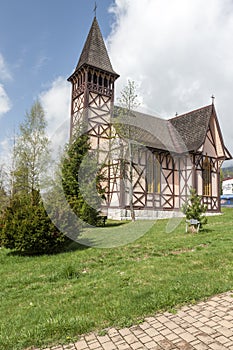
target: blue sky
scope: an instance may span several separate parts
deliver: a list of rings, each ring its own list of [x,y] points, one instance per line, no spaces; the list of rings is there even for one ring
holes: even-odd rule
[[[94,1],[90,0],[19,0],[0,0],[0,56],[4,62],[4,66],[5,74],[0,69],[0,82],[9,99],[10,109],[7,113],[2,113],[0,121],[1,125],[0,134],[0,139],[12,134],[14,127],[16,130],[20,121],[24,118],[25,112],[29,110],[35,99],[44,90],[59,76],[68,77],[72,72],[77,62],[80,52],[93,18]],[[97,13],[101,28],[104,36],[108,36],[110,29],[112,17],[108,12],[108,8],[111,3],[109,0],[101,0],[98,4]]]
[[[211,103],[211,94],[215,95],[215,106],[226,145],[233,154],[233,132],[232,103],[233,79],[233,0],[97,0],[97,17],[114,69],[120,76],[116,83],[116,100],[128,77],[137,83],[140,102],[140,109],[144,112],[164,118],[169,118]],[[66,80],[74,70],[93,19],[94,0],[0,0],[0,159],[3,154],[7,163],[10,139],[37,97],[39,98],[45,110],[50,133],[69,118],[70,94],[69,84]]]

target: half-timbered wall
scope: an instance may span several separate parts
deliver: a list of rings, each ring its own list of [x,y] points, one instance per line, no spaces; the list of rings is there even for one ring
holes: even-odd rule
[[[189,160],[189,169],[187,169],[187,159],[183,160],[182,159],[174,160],[172,156],[167,152],[156,151],[142,146],[139,146],[134,149],[133,155],[132,170],[133,204],[135,209],[160,210],[166,210],[179,209],[183,199],[183,203],[187,199],[188,193],[187,184],[191,186],[192,163]],[[130,197],[130,186],[131,186],[129,173],[130,171],[130,164],[126,157],[124,157],[123,161],[118,163],[120,175],[117,188],[122,190],[120,198],[121,207],[129,207]],[[153,171],[153,176],[158,177],[153,179],[153,184],[151,184],[151,171]],[[127,148],[127,142],[125,142],[124,147]],[[113,206],[111,202],[109,206]]]
[[[184,203],[186,202],[190,192],[190,189],[193,185],[193,167],[192,156],[188,154],[182,157],[178,157],[176,164],[176,169],[178,170],[178,174],[176,175],[178,178],[178,183],[179,193],[176,192],[176,207],[181,208]]]
[[[198,196],[199,194],[202,198],[203,203],[207,205],[208,211],[219,211],[219,162],[217,159],[209,157],[205,155],[195,155],[195,180],[196,186],[195,186]],[[209,179],[206,179],[206,176],[209,176]],[[208,186],[208,188],[205,187]],[[209,181],[209,186],[208,184]]]

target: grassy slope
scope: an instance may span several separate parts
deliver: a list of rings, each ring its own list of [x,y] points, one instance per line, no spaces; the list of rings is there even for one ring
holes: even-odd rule
[[[90,248],[52,256],[26,257],[12,255],[5,249],[0,249],[0,268],[1,278],[0,295],[1,299],[0,308],[1,321],[0,326],[0,349],[16,350],[25,348],[31,345],[41,346],[52,343],[67,342],[77,339],[77,335],[94,330],[112,326],[128,326],[143,319],[144,316],[163,310],[173,310],[181,304],[193,302],[217,293],[233,289],[233,209],[224,209],[224,215],[210,218],[205,232],[194,235],[185,233],[185,225],[183,221],[173,233],[165,233],[166,220],[157,221],[153,228],[142,238],[124,247],[108,249],[102,249]],[[127,235],[127,225],[125,227]]]

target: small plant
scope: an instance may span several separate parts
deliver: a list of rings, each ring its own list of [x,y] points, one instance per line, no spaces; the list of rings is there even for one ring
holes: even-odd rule
[[[199,221],[200,225],[200,229],[203,225],[207,223],[207,219],[205,215],[204,215],[207,209],[207,206],[201,203],[201,197],[197,195],[196,191],[193,187],[190,190],[190,195],[187,203],[185,203],[182,207],[182,211],[185,215],[187,220],[189,220],[193,219]]]
[[[103,329],[98,332],[98,336],[103,336],[107,335],[107,329]]]

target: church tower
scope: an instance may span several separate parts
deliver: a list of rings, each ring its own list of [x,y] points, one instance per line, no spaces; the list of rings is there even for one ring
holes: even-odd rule
[[[112,200],[113,192],[119,193],[116,183],[117,182],[115,173],[119,170],[116,163],[115,167],[111,165],[110,156],[111,141],[113,130],[110,119],[113,111],[114,103],[114,82],[119,76],[113,69],[107,51],[96,17],[94,17],[91,27],[75,70],[68,80],[72,85],[71,108],[70,133],[70,139],[77,136],[77,132],[80,130],[79,126],[84,126],[85,130],[89,137],[92,151],[96,152],[96,159],[98,164],[103,164],[106,166],[105,173],[105,179],[103,185],[106,191],[106,201],[103,207],[108,207]]]
[[[113,70],[96,17],[94,17],[92,24],[77,65],[75,71],[68,79],[72,86],[71,118],[70,127],[70,136],[72,137],[77,129],[79,124],[83,121],[88,124],[88,133],[92,140],[93,144],[95,144],[94,148],[98,148],[100,138],[108,137],[110,118],[114,100],[114,82],[120,76]]]

